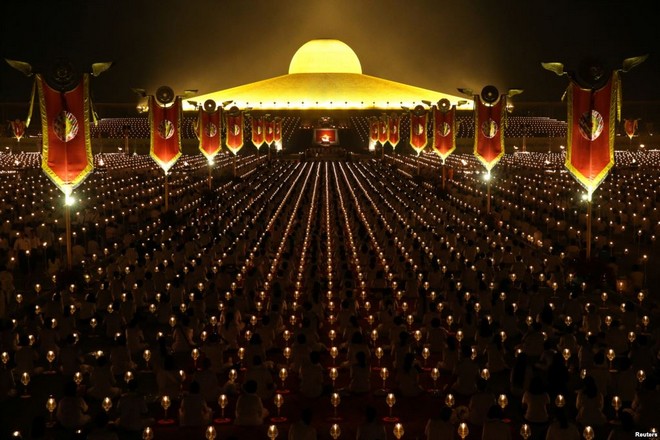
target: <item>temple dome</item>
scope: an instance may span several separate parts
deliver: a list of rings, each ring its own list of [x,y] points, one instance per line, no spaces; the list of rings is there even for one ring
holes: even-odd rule
[[[362,74],[362,69],[359,59],[355,53],[348,45],[341,41],[334,39],[316,39],[307,42],[297,50],[291,60],[288,73],[290,74],[307,73],[343,73]]]

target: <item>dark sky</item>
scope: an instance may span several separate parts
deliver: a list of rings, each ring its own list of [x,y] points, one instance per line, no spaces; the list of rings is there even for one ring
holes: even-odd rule
[[[626,57],[649,53],[650,59],[623,77],[624,100],[660,100],[660,25],[656,2],[633,0],[452,0],[21,0],[2,0],[0,6],[0,55],[42,66],[58,56],[66,56],[82,67],[98,61],[114,60],[116,65],[92,83],[96,102],[136,102],[129,87],[142,87],[151,92],[161,85],[170,85],[178,92],[193,88],[205,93],[287,73],[289,61],[299,46],[313,38],[338,38],[352,47],[362,61],[363,73],[454,94],[458,86],[480,90],[485,84],[494,84],[502,91],[513,86],[526,89],[517,101],[559,101],[567,82],[540,67],[540,61],[562,61],[573,68],[586,56],[598,56],[615,68]],[[0,69],[0,102],[27,101],[32,82],[3,63]]]

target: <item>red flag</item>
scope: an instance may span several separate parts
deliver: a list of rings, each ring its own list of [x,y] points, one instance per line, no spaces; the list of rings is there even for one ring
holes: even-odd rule
[[[259,117],[251,117],[251,140],[254,146],[258,149],[263,145],[264,141],[264,122],[263,118]]]
[[[155,162],[166,172],[173,166],[181,155],[181,97],[177,96],[172,105],[165,107],[161,106],[153,96],[149,96],[148,104],[149,106],[149,118],[151,137],[150,155]]]
[[[637,130],[638,126],[638,119],[631,120],[627,118],[624,122],[624,128],[627,135],[631,140],[634,136]]]
[[[387,115],[383,115],[378,122],[378,140],[383,146],[389,139],[389,133],[388,131],[389,127],[389,123]]]
[[[273,141],[276,143],[280,143],[282,140],[282,119],[278,117],[274,119],[274,130]]]
[[[444,163],[447,158],[456,148],[455,111],[455,107],[451,107],[448,111],[444,112],[437,107],[433,105],[433,149],[441,158]]]
[[[389,116],[389,126],[388,130],[389,134],[389,142],[394,149],[399,142],[400,138],[400,123],[401,119],[399,115],[393,114]]]
[[[268,118],[264,121],[264,139],[265,143],[269,146],[273,143],[274,139],[274,123],[272,119]]]
[[[232,153],[237,154],[242,147],[244,142],[243,138],[244,126],[244,120],[243,113],[239,111],[233,111],[229,113],[225,113],[226,117],[226,144]]]
[[[569,85],[567,93],[568,109],[568,141],[565,166],[578,181],[591,194],[607,175],[614,163],[614,149],[615,121],[617,110],[618,73],[615,72],[607,83],[602,88],[595,90],[581,88],[576,82],[572,81]]]
[[[89,76],[84,74],[80,83],[74,88],[67,92],[61,92],[50,87],[43,79],[41,75],[37,73],[36,82],[39,93],[43,139],[42,156],[42,167],[47,176],[67,195],[81,183],[93,171],[93,162],[90,137],[90,129]]]
[[[480,95],[475,95],[474,101],[475,105],[475,136],[474,153],[489,172],[494,167],[504,154],[504,138],[503,127],[506,97],[502,96],[494,103],[490,105],[481,101]]]
[[[412,147],[417,153],[419,155],[426,146],[428,142],[428,134],[427,130],[428,114],[421,105],[415,108],[410,114],[410,143]]]
[[[200,107],[196,134],[199,140],[199,148],[203,155],[210,161],[218,154],[221,148],[221,144],[220,140],[221,134],[221,108],[218,108],[210,113],[201,108]]]
[[[370,120],[369,131],[370,141],[375,144],[379,139],[379,122],[378,118],[374,117],[371,117]]]
[[[14,136],[19,142],[24,135],[25,134],[26,126],[24,122],[18,119],[9,122]]]

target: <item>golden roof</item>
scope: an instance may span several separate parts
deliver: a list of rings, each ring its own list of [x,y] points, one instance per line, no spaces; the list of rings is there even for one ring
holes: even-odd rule
[[[296,52],[291,61],[288,74],[227,89],[195,97],[190,99],[200,104],[209,99],[213,100],[218,104],[228,101],[240,108],[252,108],[256,110],[337,109],[400,109],[404,107],[411,108],[425,101],[435,102],[445,98],[455,105],[461,104],[460,109],[472,109],[472,102],[463,98],[363,74],[360,62],[354,51],[348,45],[338,40],[325,39],[308,41]],[[192,110],[194,106],[187,104],[183,109]]]

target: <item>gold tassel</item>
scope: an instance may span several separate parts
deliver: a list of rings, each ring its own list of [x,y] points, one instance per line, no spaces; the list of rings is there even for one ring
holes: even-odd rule
[[[36,90],[36,79],[34,83],[33,81],[33,85],[31,93],[30,102],[28,113],[25,124],[25,127],[28,128],[30,124],[33,112],[34,102]]]
[[[93,103],[90,96],[90,101],[89,99],[90,104],[90,108],[92,117],[92,121],[95,127],[98,126],[98,116],[94,109]]]
[[[508,124],[507,105],[508,104],[507,100],[507,96],[506,95],[501,98],[503,99],[502,106],[502,113],[501,111],[502,117],[502,121],[504,128],[508,128]]]
[[[616,89],[616,106],[617,118],[617,122],[621,122],[621,111],[622,95],[622,91],[620,79],[618,71],[615,71],[613,80],[614,82],[614,86]]]

